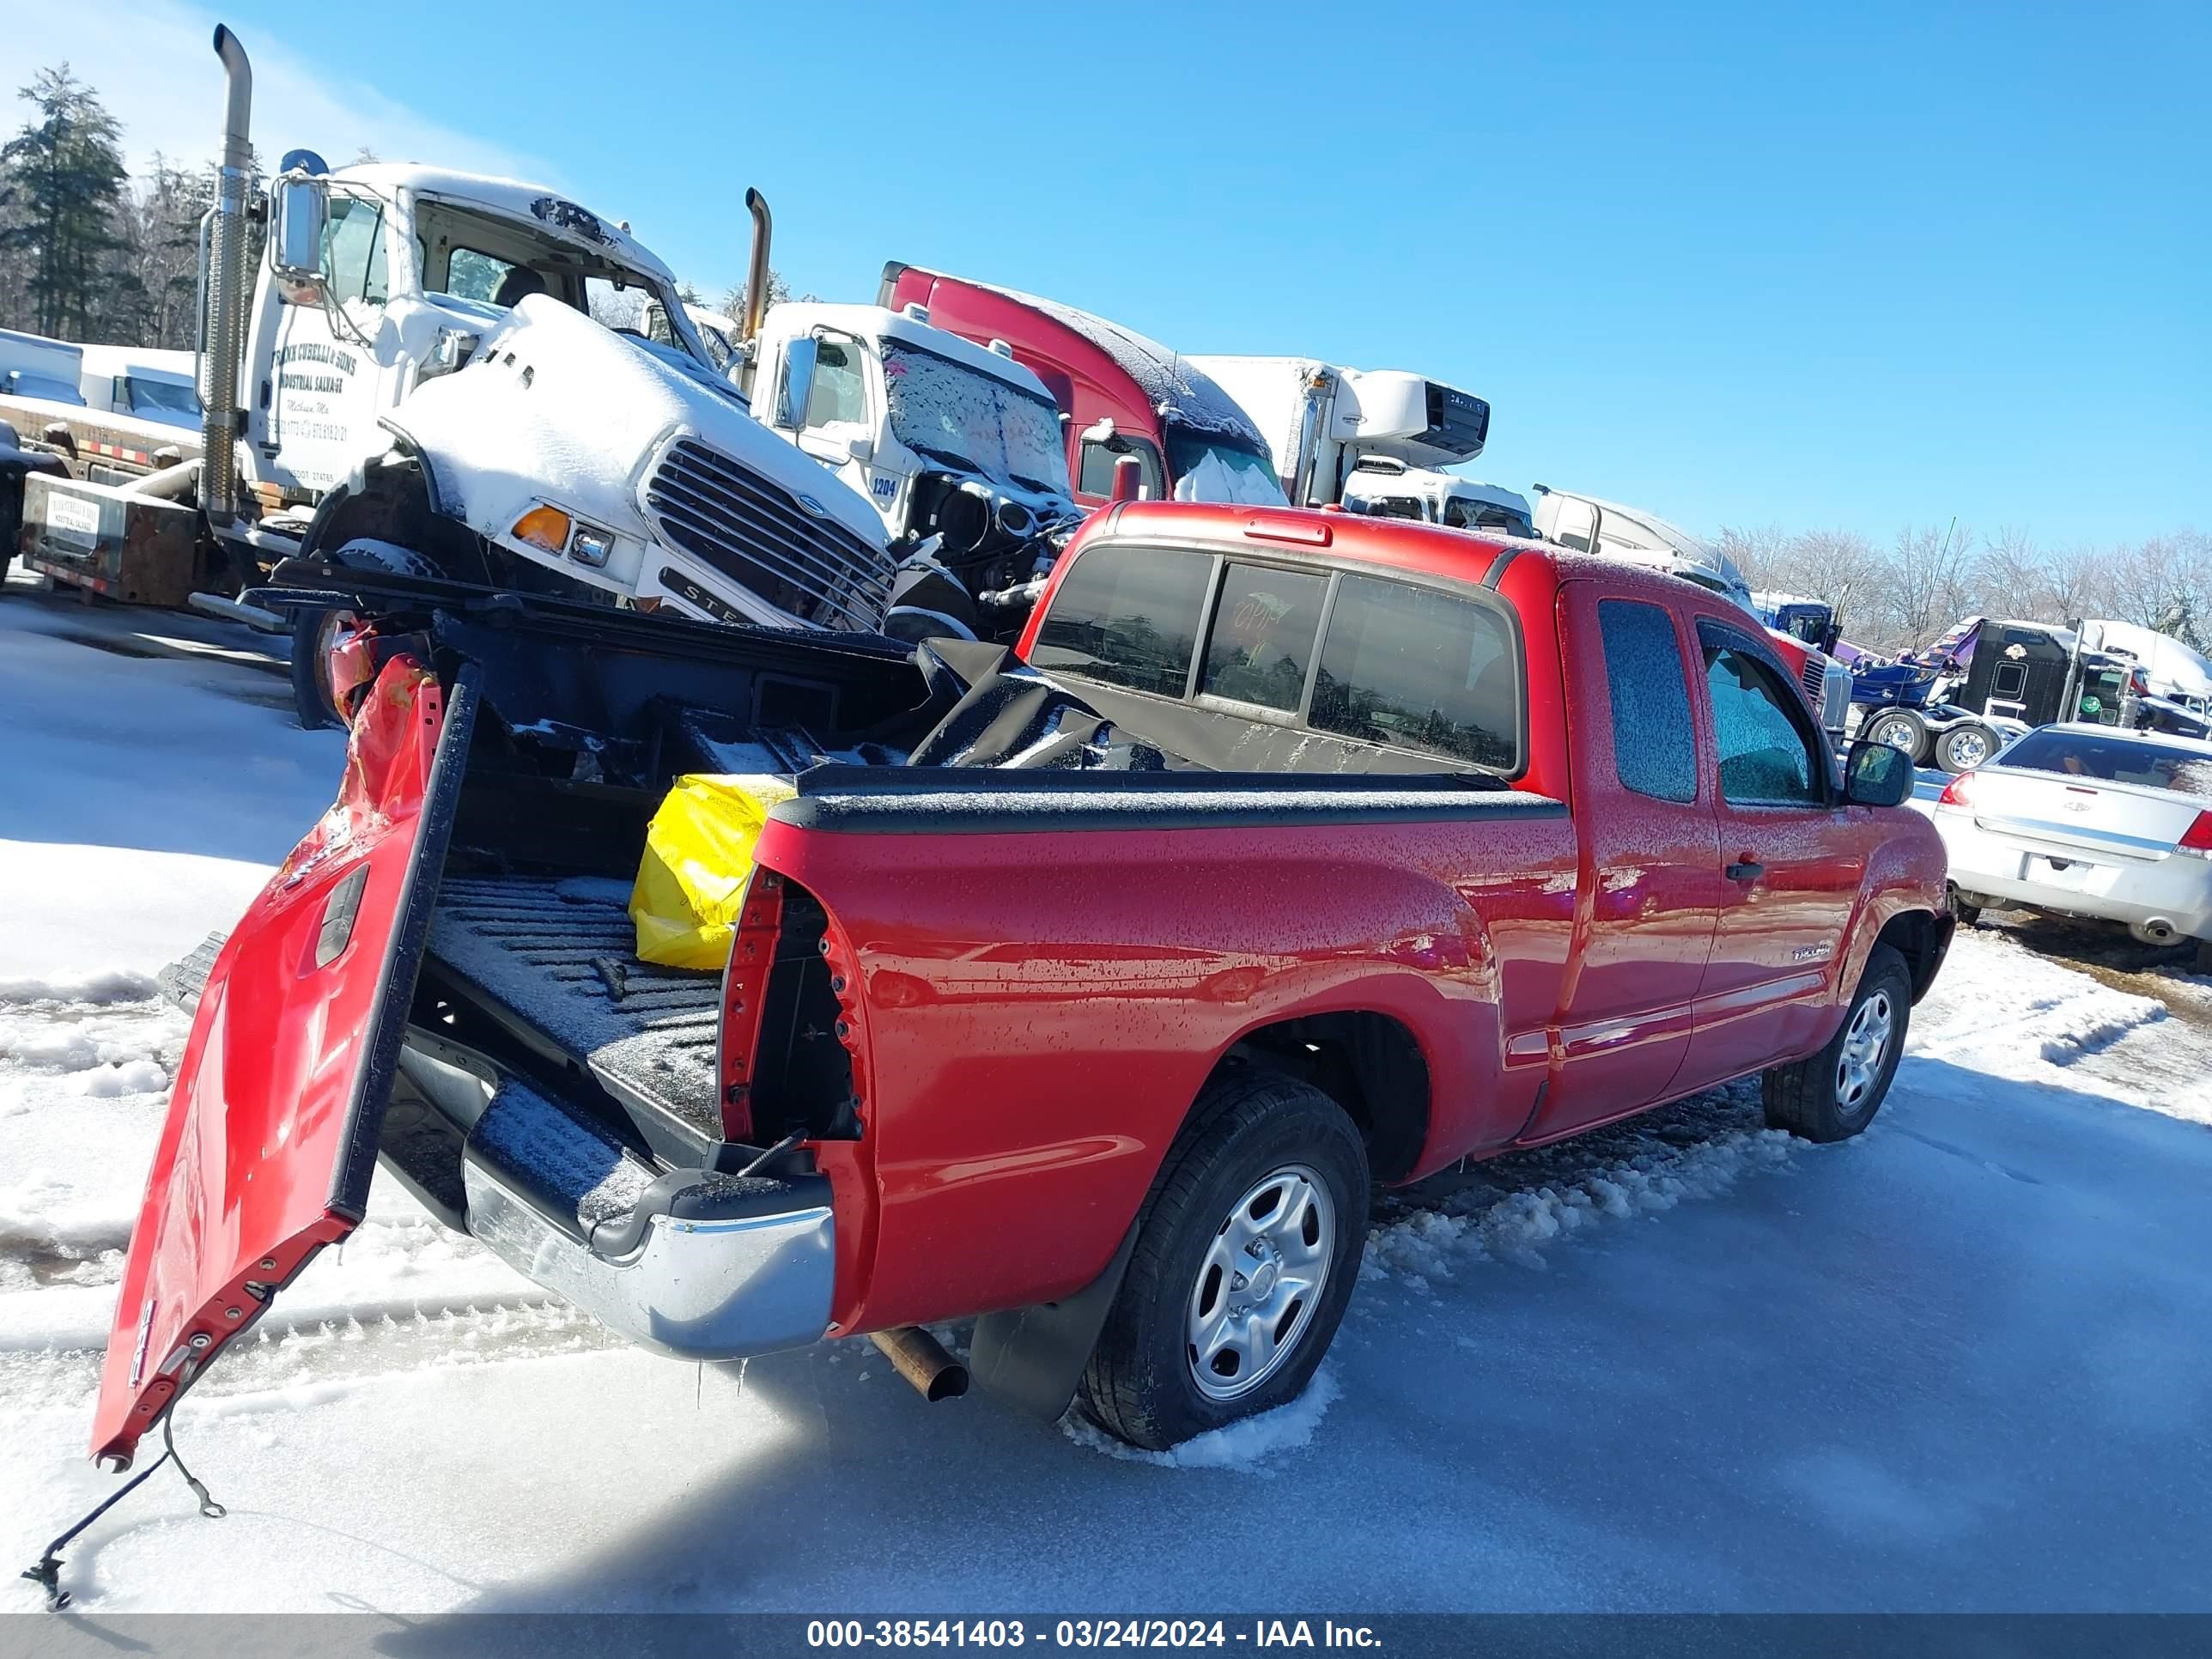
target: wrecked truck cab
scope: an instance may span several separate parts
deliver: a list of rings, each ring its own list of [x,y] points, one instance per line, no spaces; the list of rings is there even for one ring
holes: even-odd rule
[[[706,365],[689,366],[668,349],[617,335],[557,300],[526,296],[479,343],[465,368],[424,386],[387,424],[420,467],[436,514],[590,592],[703,620],[866,632],[879,626],[888,604],[892,566],[880,522],[864,501],[753,421],[733,388]]]
[[[766,311],[750,368],[753,416],[873,505],[902,567],[901,581],[885,629],[896,637],[1013,638],[1036,589],[1084,516],[1072,495],[1059,412],[1045,384],[1001,342],[987,347],[931,325],[926,308],[794,301]]]

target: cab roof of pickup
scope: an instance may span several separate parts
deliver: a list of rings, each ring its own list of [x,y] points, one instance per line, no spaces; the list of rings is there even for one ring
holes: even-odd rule
[[[1170,535],[1176,544],[1224,551],[1241,550],[1259,556],[1307,556],[1363,563],[1496,588],[1505,570],[1522,556],[1536,558],[1562,575],[1580,572],[1639,586],[1647,577],[1673,591],[1677,580],[1613,561],[1571,553],[1544,542],[1462,530],[1409,520],[1378,518],[1334,510],[1180,502],[1128,502],[1103,510],[1084,531],[1080,544]]]

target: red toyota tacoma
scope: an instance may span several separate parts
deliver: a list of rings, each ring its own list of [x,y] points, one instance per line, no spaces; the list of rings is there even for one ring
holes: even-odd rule
[[[342,792],[233,932],[171,981],[196,1014],[122,1288],[92,1443],[118,1462],[316,1253],[357,1224],[380,1160],[443,1219],[636,1342],[684,1358],[720,1359],[974,1315],[976,1378],[1042,1412],[1071,1401],[1125,1440],[1157,1448],[1294,1396],[1318,1364],[1356,1284],[1373,1187],[1563,1136],[1757,1072],[1771,1122],[1819,1141],[1855,1135],[1873,1116],[1951,935],[1942,849],[1896,750],[1861,744],[1841,766],[1769,643],[1723,598],[1662,575],[1447,529],[1304,511],[1156,503],[1101,513],[1065,555],[1013,659],[989,647],[727,629],[357,571],[322,571],[328,591],[290,596],[386,618],[341,647],[333,683],[356,687]],[[799,784],[767,823],[726,972],[701,975],[640,963],[623,905],[651,816],[677,775],[782,771]]]

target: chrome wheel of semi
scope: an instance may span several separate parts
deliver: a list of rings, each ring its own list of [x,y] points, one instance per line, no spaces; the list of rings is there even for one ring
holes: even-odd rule
[[[1258,1387],[1278,1370],[1299,1345],[1320,1302],[1336,1244],[1334,1206],[1322,1177],[1303,1164],[1276,1170],[1250,1186],[1228,1212],[1205,1256],[1189,1296],[1187,1312],[1188,1355],[1194,1382],[1201,1393],[1216,1401],[1234,1399]]]
[[[1954,771],[1973,770],[1988,759],[1991,750],[1991,744],[1987,735],[1978,730],[1968,729],[1954,734],[1948,740],[1945,757]]]
[[[1891,716],[1877,719],[1868,733],[1873,741],[1899,750],[1910,755],[1917,753],[1920,733],[1918,724],[1909,717]]]
[[[1846,1115],[1856,1114],[1880,1080],[1895,1025],[1895,1010],[1887,989],[1878,989],[1860,1004],[1850,1018],[1838,1058],[1835,1098]]]

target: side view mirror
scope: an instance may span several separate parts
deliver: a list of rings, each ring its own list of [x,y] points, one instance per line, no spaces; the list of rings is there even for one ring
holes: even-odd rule
[[[818,343],[811,336],[790,340],[786,346],[775,404],[775,426],[794,431],[801,428],[817,367]]]
[[[1832,621],[1823,630],[1820,647],[1824,654],[1833,656],[1842,636],[1840,621]]]
[[[872,462],[873,455],[873,444],[872,436],[865,433],[852,434],[846,438],[844,445],[847,453],[852,461],[866,465]]]
[[[1850,805],[1879,807],[1894,807],[1903,805],[1912,794],[1917,775],[1910,757],[1890,745],[1862,738],[1852,745],[1845,763],[1844,799]]]
[[[321,297],[323,248],[328,210],[327,180],[301,172],[283,173],[271,185],[268,255],[271,270],[287,302],[292,303],[319,302]]]

